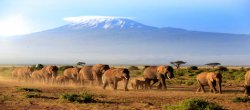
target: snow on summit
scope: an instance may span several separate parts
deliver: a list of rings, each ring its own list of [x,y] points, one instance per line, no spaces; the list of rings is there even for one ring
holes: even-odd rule
[[[95,28],[102,29],[123,29],[136,28],[140,28],[149,27],[147,26],[142,24],[134,21],[127,17],[122,17],[104,16],[81,16],[77,17],[70,17],[64,18],[64,20],[69,22],[72,23],[68,26],[75,29],[87,28],[91,28],[91,29]]]

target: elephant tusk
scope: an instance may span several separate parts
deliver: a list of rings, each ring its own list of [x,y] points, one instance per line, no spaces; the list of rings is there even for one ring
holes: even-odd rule
[[[168,79],[170,79],[170,78],[167,74]]]

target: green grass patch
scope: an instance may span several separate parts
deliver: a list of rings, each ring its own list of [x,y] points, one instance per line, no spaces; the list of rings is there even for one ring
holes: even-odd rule
[[[31,93],[33,94],[26,94],[25,97],[28,98],[41,98],[41,95],[39,94],[35,94]]]
[[[201,99],[187,99],[189,100],[185,100],[176,105],[166,105],[164,109],[167,110],[223,110],[223,108],[221,106],[214,103],[209,102]]]
[[[70,102],[86,103],[94,102],[96,100],[93,99],[93,95],[89,93],[85,92],[84,93],[78,94],[67,94],[69,93],[61,95],[60,98],[60,99],[69,101]]]
[[[33,88],[17,88],[18,91],[33,92],[43,92],[41,90]]]
[[[10,96],[8,95],[0,95],[0,102],[4,102],[9,100],[10,98]]]
[[[237,97],[231,100],[234,102],[250,102],[250,98],[248,97]]]

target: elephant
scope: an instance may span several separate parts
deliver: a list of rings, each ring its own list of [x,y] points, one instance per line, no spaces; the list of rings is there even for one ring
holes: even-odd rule
[[[83,66],[79,72],[79,78],[82,86],[84,82],[87,81],[91,81],[92,86],[94,84],[94,80],[98,85],[101,85],[102,83],[102,77],[103,73],[109,69],[110,69],[109,65],[99,64],[95,64],[97,65],[89,66]]]
[[[204,87],[205,86],[209,86],[210,88],[210,92],[216,93],[217,89],[216,91],[216,86],[218,86],[219,91],[220,95],[222,92],[221,90],[222,76],[219,72],[204,72],[200,73],[198,76],[197,74],[197,78],[196,78],[199,85],[199,88],[197,90],[198,93],[201,89],[203,93],[205,92]]]
[[[72,67],[74,68],[68,68],[63,71],[63,75],[69,79],[70,80],[71,80],[76,84],[79,80],[79,74],[80,68],[76,67]]]
[[[46,66],[43,68],[45,72],[43,72],[43,77],[45,81],[45,82],[49,82],[51,79],[52,83],[55,81],[55,80],[57,76],[58,67],[53,65],[50,65]]]
[[[248,96],[250,95],[250,71],[247,71],[245,75],[245,83],[244,85],[245,89],[245,95]]]
[[[128,90],[127,86],[130,78],[129,71],[128,69],[122,68],[113,68],[108,70],[103,74],[102,78],[103,84],[103,88],[105,91],[106,86],[109,84],[113,85],[113,89],[116,90],[117,88],[118,82],[122,80],[124,80],[124,90],[127,91],[128,91]]]
[[[132,88],[137,90],[141,88],[141,89],[145,89],[146,82],[144,81],[146,80],[142,80],[137,79],[133,80],[133,82],[131,82],[131,86]]]
[[[18,67],[20,68],[15,68],[12,72],[12,76],[13,78],[17,78],[19,80],[17,81],[25,80],[23,81],[28,81],[30,79],[33,69],[29,67]]]
[[[39,70],[35,70],[32,74],[31,76],[33,80],[37,80],[42,81],[45,83],[48,83],[51,79],[52,83],[55,81],[57,74],[58,68],[55,66],[49,65],[47,66],[46,66]]]
[[[69,82],[70,79],[66,76],[57,76],[56,79],[57,84],[64,85],[68,82]]]
[[[145,80],[146,84],[146,88],[150,87],[149,88],[151,89],[154,84],[159,81],[160,81],[160,83],[158,87],[158,89],[166,89],[166,84],[165,80],[166,78],[170,79],[174,77],[173,71],[174,71],[172,67],[170,66],[161,65],[159,66],[149,66],[144,69],[143,76]],[[153,82],[152,86],[151,83],[150,85],[151,81],[153,81]]]
[[[37,81],[44,82],[45,84],[45,79],[44,74],[47,74],[44,72],[46,72],[44,68],[41,68],[43,69],[33,71],[31,75],[31,77],[33,81]]]

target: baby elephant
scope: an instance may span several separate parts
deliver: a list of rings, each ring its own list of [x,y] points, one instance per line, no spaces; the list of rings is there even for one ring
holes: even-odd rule
[[[113,89],[116,90],[117,88],[118,82],[122,80],[124,80],[124,88],[126,92],[128,89],[127,87],[129,79],[130,78],[129,71],[128,69],[120,68],[112,68],[104,72],[103,76],[102,77],[103,85],[103,89],[105,89],[108,84],[109,84],[113,85]]]
[[[64,76],[57,76],[56,79],[57,84],[64,85],[68,82],[69,82],[70,79],[68,77]]]
[[[205,93],[204,86],[209,86],[210,88],[210,92],[212,92],[216,93],[216,91],[217,91],[215,87],[218,86],[219,91],[220,95],[222,93],[221,91],[222,75],[220,73],[210,72],[202,72],[204,73],[199,73],[201,74],[197,75],[197,79],[199,86],[199,88],[197,90],[198,93],[201,89],[203,93],[204,91]]]
[[[140,89],[145,89],[146,82],[144,81],[146,80],[142,80],[136,79],[131,83],[132,88],[137,90]]]

